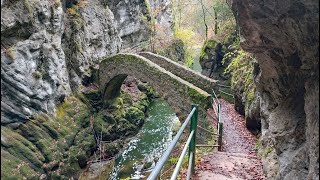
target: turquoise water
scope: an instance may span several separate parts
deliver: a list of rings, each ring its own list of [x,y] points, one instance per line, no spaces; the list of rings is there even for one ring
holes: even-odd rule
[[[152,103],[148,112],[149,116],[146,120],[144,125],[135,138],[130,141],[128,147],[123,152],[116,160],[116,164],[113,170],[112,180],[117,179],[145,179],[150,172],[154,166],[156,162],[161,156],[168,146],[172,140],[172,128],[175,121],[179,121],[173,110],[172,110],[165,100],[157,99]]]

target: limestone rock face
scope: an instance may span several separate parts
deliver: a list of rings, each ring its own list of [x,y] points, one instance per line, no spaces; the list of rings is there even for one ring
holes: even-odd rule
[[[123,42],[123,46],[124,48],[132,46],[140,42],[148,40],[150,33],[150,28],[146,23],[151,20],[150,13],[145,0],[107,0],[107,4],[113,13],[115,17],[115,25]]]
[[[101,58],[105,56],[113,55],[120,51],[122,46],[128,46],[139,42],[143,39],[148,39],[148,21],[141,21],[142,16],[148,16],[147,6],[144,0],[113,1],[87,0],[74,1],[70,0],[59,1],[45,0],[37,1],[28,0],[24,1],[1,1],[1,98],[1,125],[7,124],[16,125],[30,118],[37,112],[54,113],[56,105],[69,95],[77,91],[83,85],[87,84]]]
[[[64,26],[62,22],[64,13],[60,4],[54,5],[51,1],[31,2],[23,1],[7,2],[1,4],[1,98],[1,124],[5,124],[17,122],[25,120],[35,112],[42,112],[49,113],[53,112],[56,103],[60,97],[71,93],[65,56],[64,52],[61,45],[61,37],[63,32]]]
[[[158,37],[160,37],[162,42],[165,43],[169,43],[173,37],[173,33],[172,29],[173,23],[172,1],[168,0],[149,0],[152,11],[152,15],[154,16],[155,22],[157,24],[158,28],[156,31]]]
[[[312,0],[305,1],[297,0],[272,1],[248,0],[232,0],[232,9],[240,26],[242,39],[241,46],[246,50],[255,54],[257,58],[259,66],[259,71],[255,79],[257,85],[257,89],[261,96],[260,103],[262,123],[262,142],[265,148],[271,148],[275,150],[276,156],[271,157],[272,153],[265,160],[264,164],[278,164],[278,168],[265,168],[269,179],[319,179],[319,131],[317,130],[319,127],[319,83],[319,6],[318,1]]]
[[[66,27],[64,32],[63,41],[63,48],[66,55],[68,68],[70,69],[69,74],[70,82],[71,86],[74,91],[79,88],[79,86],[86,82],[86,78],[92,76],[92,69],[99,63],[99,59],[103,57],[112,55],[120,51],[121,45],[121,39],[115,25],[115,21],[114,16],[110,9],[106,8],[99,0],[93,0],[84,4],[78,4],[66,10],[64,22]],[[75,12],[71,12],[74,8]]]

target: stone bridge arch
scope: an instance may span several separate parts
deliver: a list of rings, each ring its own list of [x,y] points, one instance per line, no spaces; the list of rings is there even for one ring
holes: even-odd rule
[[[175,75],[149,60],[141,56],[133,54],[117,54],[117,55],[103,59],[100,64],[99,69],[99,82],[103,95],[104,101],[112,100],[119,95],[122,83],[128,75],[132,76],[142,81],[147,82],[164,98],[175,111],[179,118],[185,118],[190,112],[192,104],[197,104],[204,109],[209,109],[211,95],[199,88]]]

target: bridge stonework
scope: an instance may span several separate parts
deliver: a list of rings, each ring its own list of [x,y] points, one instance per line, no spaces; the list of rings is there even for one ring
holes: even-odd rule
[[[210,94],[212,93],[212,89],[214,88],[218,81],[207,77],[184,66],[180,64],[179,63],[167,58],[150,52],[140,52],[138,54],[157,64],[167,70],[179,77],[180,77],[185,80],[204,90]]]
[[[185,118],[191,110],[191,104],[197,104],[204,109],[209,109],[211,95],[199,88],[175,75],[149,60],[139,55],[131,54],[117,54],[117,55],[103,59],[100,64],[99,69],[99,83],[103,93],[103,97],[106,102],[111,101],[119,95],[122,83],[128,75],[135,77],[144,82],[148,82],[169,104],[175,111],[179,118]]]

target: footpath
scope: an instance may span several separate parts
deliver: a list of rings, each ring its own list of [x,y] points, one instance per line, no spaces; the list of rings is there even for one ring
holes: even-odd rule
[[[192,179],[195,180],[264,180],[266,179],[263,173],[262,162],[257,156],[255,149],[255,145],[258,138],[251,133],[246,129],[244,117],[237,113],[234,109],[233,105],[222,99],[220,99],[222,110],[221,116],[223,123],[223,140],[222,151],[218,152],[216,147],[213,151],[206,154],[202,156],[201,160],[196,164],[195,171],[196,173]]]

